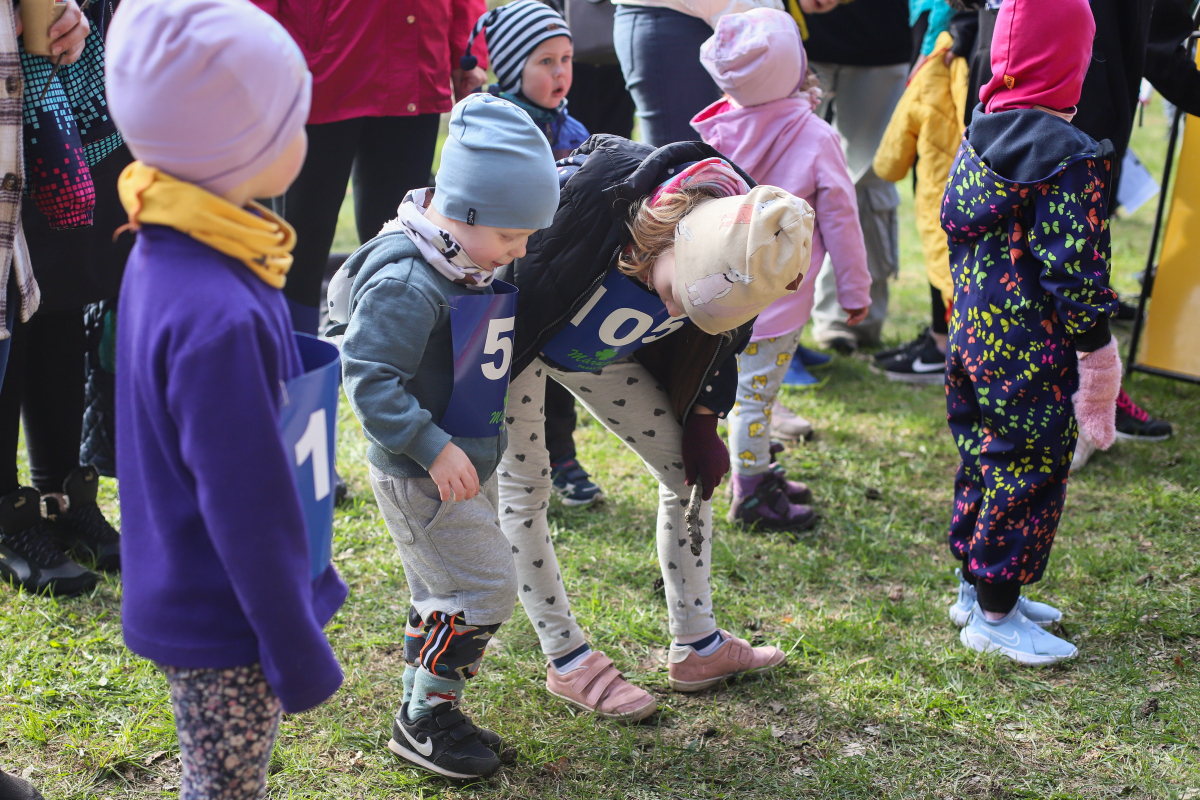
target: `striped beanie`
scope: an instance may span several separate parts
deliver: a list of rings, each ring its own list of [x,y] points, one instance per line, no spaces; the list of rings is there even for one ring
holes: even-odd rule
[[[473,28],[461,66],[465,71],[477,67],[477,60],[471,54],[471,46],[477,34],[486,29],[485,38],[492,68],[498,77],[500,92],[520,92],[522,71],[527,60],[541,42],[559,36],[572,37],[564,18],[551,7],[537,0],[517,0],[498,7],[482,15]]]

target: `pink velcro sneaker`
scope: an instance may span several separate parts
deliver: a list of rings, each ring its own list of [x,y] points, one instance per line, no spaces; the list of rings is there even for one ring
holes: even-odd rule
[[[710,655],[702,656],[689,646],[672,645],[668,654],[669,686],[678,692],[697,692],[713,686],[735,676],[763,672],[774,668],[786,662],[786,654],[775,646],[752,647],[748,641],[734,637],[721,629],[725,641]]]
[[[547,669],[547,689],[552,695],[601,717],[627,723],[637,722],[653,714],[657,707],[657,702],[654,697],[644,690],[629,683],[602,651],[594,651],[584,659],[580,667],[560,676],[551,664]]]

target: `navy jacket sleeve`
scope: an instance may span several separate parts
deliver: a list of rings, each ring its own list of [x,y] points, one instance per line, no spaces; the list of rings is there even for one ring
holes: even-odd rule
[[[1059,321],[1081,350],[1087,353],[1107,344],[1110,339],[1108,320],[1116,310],[1117,297],[1109,285],[1110,234],[1106,208],[1106,189],[1099,159],[1081,159],[1066,168],[1059,178],[1034,189],[1033,215],[1027,237],[1030,253],[1042,263],[1041,285],[1053,298]]]
[[[293,713],[315,706],[331,696],[342,683],[342,672],[313,609],[309,557],[304,516],[280,429],[281,381],[287,376],[284,358],[264,323],[247,320],[228,325],[174,357],[168,372],[167,407],[178,428],[181,456],[195,483],[196,495],[205,527],[248,622],[256,634],[263,672],[286,712]]]

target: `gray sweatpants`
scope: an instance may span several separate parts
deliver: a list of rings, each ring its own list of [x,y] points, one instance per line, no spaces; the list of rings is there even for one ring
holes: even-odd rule
[[[865,346],[878,342],[887,313],[889,294],[888,281],[899,269],[899,229],[896,210],[901,201],[894,185],[878,177],[870,166],[895,107],[903,92],[907,75],[907,64],[871,67],[813,63],[812,68],[819,74],[824,96],[815,113],[825,118],[832,103],[832,124],[841,136],[850,174],[855,183],[860,220],[866,247],[868,268],[872,278],[871,294],[872,304],[865,320],[853,328],[845,325],[846,316],[837,301],[835,276],[828,255],[824,261],[816,282],[812,315],[814,338],[824,346],[841,337]]]
[[[627,357],[595,373],[563,372],[536,360],[513,380],[509,391],[507,413],[509,443],[498,470],[502,528],[511,545],[519,583],[519,596],[529,618],[535,624],[545,656],[552,658],[571,652],[587,640],[571,612],[549,530],[547,510],[551,493],[550,461],[544,438],[544,397],[548,377],[565,386],[596,419],[640,456],[649,472],[659,483],[659,506],[656,540],[669,611],[669,630],[674,636],[701,635],[717,629],[711,603],[711,502],[702,504],[702,522],[705,539],[700,556],[692,555],[683,517],[690,489],[684,485],[685,475],[681,459],[682,427],[671,411],[667,392],[642,365]]]
[[[511,617],[516,601],[516,577],[512,553],[497,520],[497,479],[495,473],[481,484],[481,491],[471,500],[441,502],[435,481],[429,478],[404,478],[386,474],[371,465],[370,480],[380,511],[398,549],[411,595],[411,604],[423,620],[436,610],[451,615],[462,613],[469,625],[489,625],[503,623]]]
[[[786,374],[801,334],[799,329],[789,334],[749,343],[738,357],[739,384],[736,402],[729,416],[729,449],[734,472],[740,475],[752,476],[766,472],[770,467],[770,409]]]

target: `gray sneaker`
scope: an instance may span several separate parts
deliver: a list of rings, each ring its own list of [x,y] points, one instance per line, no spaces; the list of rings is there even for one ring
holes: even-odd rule
[[[977,599],[976,587],[962,579],[961,569],[956,568],[955,573],[959,580],[958,600],[949,607],[949,615],[953,623],[960,628],[968,624],[971,613],[975,606]],[[1046,628],[1062,619],[1062,612],[1051,605],[1031,600],[1023,595],[1019,597],[1017,608],[1032,622],[1041,627]]]
[[[967,648],[980,652],[997,652],[1020,664],[1030,666],[1048,666],[1077,656],[1078,650],[1074,645],[1044,630],[1021,613],[1019,607],[1014,607],[1006,616],[995,622],[988,621],[977,603],[965,627],[960,632],[960,640]]]

